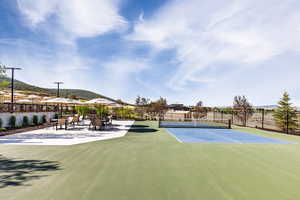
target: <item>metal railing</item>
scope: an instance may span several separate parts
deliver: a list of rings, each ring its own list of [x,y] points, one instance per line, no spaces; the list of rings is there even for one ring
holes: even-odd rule
[[[0,103],[0,113],[6,113],[11,112],[9,113],[28,112],[73,112],[75,111],[75,107],[74,106],[62,105],[55,105],[37,104],[23,104],[17,103],[13,104],[13,108],[10,103]]]

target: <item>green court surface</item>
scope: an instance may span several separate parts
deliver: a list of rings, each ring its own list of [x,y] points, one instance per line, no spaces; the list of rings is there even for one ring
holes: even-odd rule
[[[280,134],[245,128],[237,128],[237,130],[292,142],[297,144],[217,144],[195,143],[180,143],[171,135],[163,129],[157,129],[157,122],[137,122],[126,137],[113,140],[95,142],[71,146],[26,146],[0,145],[1,156],[0,161],[0,199],[11,200],[98,200],[188,200],[265,200],[269,199],[276,200],[295,200],[300,199],[300,137]]]

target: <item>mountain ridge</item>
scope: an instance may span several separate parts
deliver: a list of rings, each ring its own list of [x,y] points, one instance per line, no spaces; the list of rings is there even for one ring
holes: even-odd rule
[[[88,90],[80,89],[60,89],[60,95],[63,97],[76,96],[76,98],[78,98],[86,100],[90,100],[96,98],[102,98],[115,102],[120,103],[119,101],[109,97],[93,92]],[[14,86],[15,90],[38,93],[47,96],[55,96],[57,92],[57,89],[47,88],[40,87],[29,84],[19,80],[15,79]],[[4,81],[11,82],[11,79],[7,77],[0,77],[0,82]],[[10,85],[7,87],[1,89],[11,89]]]

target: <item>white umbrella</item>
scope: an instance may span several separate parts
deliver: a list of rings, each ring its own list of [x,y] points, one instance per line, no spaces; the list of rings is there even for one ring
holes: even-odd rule
[[[14,93],[14,97],[15,96],[23,97],[26,96],[26,95],[18,93]],[[11,94],[11,93],[10,92],[10,94]]]
[[[16,101],[19,103],[32,103],[32,101],[28,99],[21,99]]]
[[[41,101],[43,103],[53,103],[68,104],[81,104],[81,102],[77,100],[70,99],[64,98],[52,98],[54,99],[50,99]]]
[[[93,99],[89,101],[85,102],[85,104],[102,104],[107,105],[114,104],[116,103],[107,99],[101,98],[95,98],[97,99]]]
[[[30,99],[34,99],[43,98],[41,96],[35,95],[30,95],[26,97]]]
[[[73,104],[82,104],[84,103],[78,100],[70,99],[69,98],[69,102]]]
[[[115,103],[113,104],[108,105],[111,107],[119,108],[124,106],[120,105],[122,104]]]
[[[71,103],[70,100],[71,99],[61,98],[52,98],[54,99],[50,99],[41,101],[43,103],[61,103],[66,104]]]

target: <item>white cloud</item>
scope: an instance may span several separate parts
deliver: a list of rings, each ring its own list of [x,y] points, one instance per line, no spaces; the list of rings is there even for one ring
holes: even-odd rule
[[[249,67],[258,67],[261,63],[271,60],[280,55],[290,51],[299,51],[300,47],[300,41],[298,27],[299,27],[300,15],[299,11],[300,3],[294,0],[278,1],[280,0],[268,0],[264,1],[256,0],[247,0],[243,1],[231,0],[206,0],[202,1],[196,0],[188,0],[184,1],[174,0],[162,7],[151,19],[146,19],[135,25],[134,32],[126,38],[136,41],[148,42],[159,51],[168,48],[175,49],[177,54],[176,59],[180,63],[177,71],[167,84],[170,88],[179,89],[187,89],[188,82],[208,82],[214,85],[215,80],[223,79],[224,73],[216,71],[212,77],[205,77],[208,70],[217,63],[221,68],[223,63],[230,63],[238,70],[244,70]],[[200,71],[204,74],[199,76]]]
[[[64,87],[74,88],[92,88],[88,83],[89,71],[93,65],[93,61],[79,55],[71,49],[57,49],[58,52],[54,53],[48,49],[30,42],[22,40],[2,40],[0,42],[0,61],[6,65],[22,67],[24,69],[16,74],[16,78],[31,84],[39,85],[41,87],[53,87],[53,81],[64,81],[65,83]]]
[[[151,68],[147,60],[135,58],[122,57],[118,57],[113,59],[108,62],[102,64],[102,70],[103,68],[102,74],[103,74],[99,80],[99,84],[104,85],[108,95],[109,95],[115,98],[126,98],[126,100],[132,100],[132,97],[135,97],[140,89],[143,89],[140,84],[140,82],[138,79],[140,73]]]
[[[120,3],[118,0],[71,0],[17,0],[20,11],[26,16],[29,25],[35,28],[47,27],[47,31],[64,39],[74,39],[82,37],[93,37],[111,31],[116,31],[125,27],[126,25],[126,20],[118,14]]]

